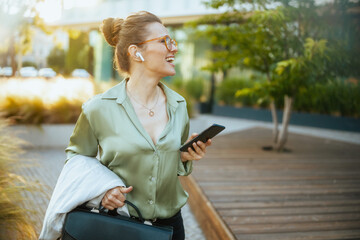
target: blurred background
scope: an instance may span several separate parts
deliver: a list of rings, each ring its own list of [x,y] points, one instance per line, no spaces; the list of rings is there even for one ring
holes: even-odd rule
[[[212,112],[214,105],[247,106],[258,108],[269,108],[273,102],[277,108],[284,108],[284,95],[297,98],[292,105],[294,111],[326,114],[338,116],[358,117],[360,112],[358,79],[359,73],[359,1],[319,1],[264,1],[162,1],[91,0],[87,1],[53,0],[40,1],[32,0],[2,0],[0,5],[1,29],[0,61],[1,91],[1,108],[7,117],[19,123],[74,122],[77,116],[64,116],[62,120],[55,116],[42,116],[43,110],[52,111],[48,106],[51,102],[56,109],[66,104],[78,105],[92,95],[102,91],[124,78],[116,73],[113,63],[113,49],[108,46],[99,32],[99,26],[106,17],[125,17],[129,14],[141,10],[147,10],[159,16],[172,35],[179,42],[179,52],[176,57],[176,76],[163,79],[179,91],[202,112]],[[27,112],[15,109],[20,105],[29,105]],[[76,86],[87,86],[85,91],[79,91]],[[80,98],[78,103],[66,100]],[[12,99],[17,93],[21,98]]]
[[[114,50],[105,41],[98,30],[103,19],[110,17],[124,18],[131,13],[143,10],[149,11],[160,17],[170,34],[178,43],[179,51],[175,58],[176,76],[163,79],[164,83],[186,97],[189,114],[193,119],[203,114],[261,121],[272,123],[273,135],[266,149],[284,151],[287,140],[288,128],[290,124],[360,133],[360,43],[360,1],[353,0],[176,0],[0,0],[0,98],[1,136],[0,145],[1,183],[2,204],[7,204],[9,211],[1,210],[0,217],[9,216],[20,219],[17,229],[28,229],[17,239],[31,239],[39,233],[27,220],[21,220],[21,206],[16,202],[24,200],[23,190],[37,185],[25,186],[27,181],[16,175],[12,175],[16,162],[22,159],[21,149],[31,149],[24,139],[39,148],[52,147],[45,143],[54,142],[56,147],[65,145],[74,124],[81,111],[81,106],[87,99],[119,83],[125,77],[119,75],[114,68],[113,59]],[[55,132],[49,141],[28,128],[34,126],[42,131],[52,124],[69,126],[63,143]],[[3,226],[5,235],[12,231]],[[23,125],[22,134],[15,133]],[[46,142],[38,147],[35,142]],[[45,199],[52,193],[47,191]]]

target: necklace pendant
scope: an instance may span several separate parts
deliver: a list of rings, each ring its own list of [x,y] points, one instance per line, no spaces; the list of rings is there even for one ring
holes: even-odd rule
[[[151,110],[149,110],[149,116],[152,117],[154,116],[154,112]]]

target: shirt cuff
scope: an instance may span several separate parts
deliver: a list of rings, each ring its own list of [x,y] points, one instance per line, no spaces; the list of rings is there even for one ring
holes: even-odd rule
[[[193,166],[193,161],[189,161],[183,162],[180,160],[179,159],[178,170],[178,175],[181,176],[187,176],[192,172]]]

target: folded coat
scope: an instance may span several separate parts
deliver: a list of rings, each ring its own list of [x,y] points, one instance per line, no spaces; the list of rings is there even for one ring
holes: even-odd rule
[[[55,240],[60,238],[66,214],[78,206],[87,202],[87,207],[98,207],[104,195],[108,190],[118,186],[125,186],[122,180],[114,173],[109,169],[100,163],[96,158],[80,155],[76,155],[67,161],[62,170],[57,182],[48,206],[45,216],[41,233],[40,232],[39,240]],[[118,214],[130,216],[126,205],[123,207],[118,209]]]

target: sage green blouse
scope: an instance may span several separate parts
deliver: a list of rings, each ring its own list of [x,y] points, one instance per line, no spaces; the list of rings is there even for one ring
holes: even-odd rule
[[[82,105],[82,109],[66,151],[68,160],[76,154],[94,157],[99,153],[101,163],[106,166],[120,177],[127,186],[134,186],[133,190],[126,195],[127,199],[135,204],[140,210],[145,219],[168,218],[177,213],[186,202],[189,195],[183,189],[177,175],[185,176],[190,174],[192,170],[192,161],[181,163],[179,147],[187,140],[189,132],[189,119],[184,98],[160,82],[159,86],[163,89],[167,99],[167,111],[169,119],[155,146],[149,135],[140,122],[126,93],[126,79],[104,93],[95,96]],[[138,216],[130,206],[129,211],[132,216]]]

